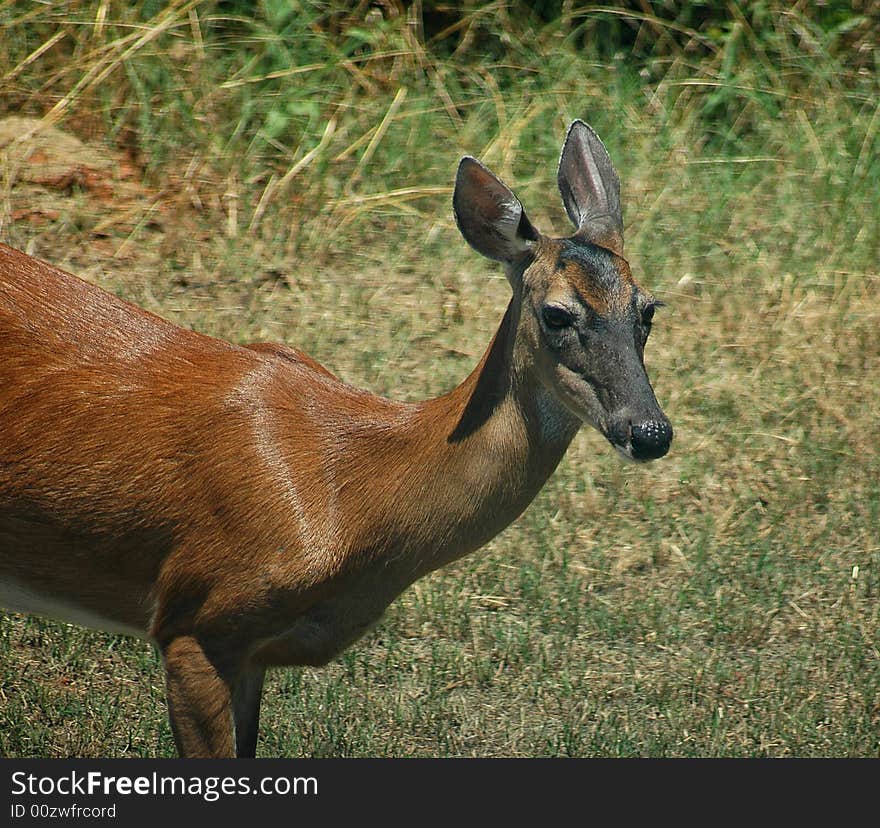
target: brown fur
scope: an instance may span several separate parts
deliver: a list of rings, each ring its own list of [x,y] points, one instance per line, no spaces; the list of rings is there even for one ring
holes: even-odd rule
[[[169,678],[169,703],[179,746],[185,755],[228,753],[232,730],[228,719],[209,712],[226,698],[241,673],[259,664],[324,663],[368,628],[397,594],[416,578],[483,544],[522,511],[561,457],[567,440],[545,452],[529,448],[528,424],[501,377],[485,375],[484,364],[505,362],[514,332],[505,329],[472,376],[450,394],[416,406],[398,403],[346,386],[307,356],[278,346],[237,347],[176,327],[70,275],[5,246],[0,248],[0,576],[107,622],[98,626],[136,630],[155,639],[162,649]],[[346,613],[342,621],[303,620],[321,601]],[[359,597],[339,599],[347,589]]]
[[[282,345],[237,346],[180,328],[47,264],[0,244],[0,595],[12,609],[48,614],[152,637],[164,656],[170,719],[181,756],[254,755],[264,671],[270,665],[323,664],[364,634],[397,595],[419,577],[483,545],[522,512],[551,474],[583,419],[608,432],[604,421],[639,410],[661,418],[632,336],[634,283],[623,259],[600,260],[603,283],[574,262],[556,269],[565,241],[542,237],[522,218],[515,198],[477,163],[463,162],[459,177],[462,232],[499,258],[506,258],[514,294],[497,334],[473,374],[444,396],[416,404],[398,403],[346,385],[305,354]],[[579,291],[608,321],[609,329],[630,330],[594,353],[570,336],[563,352],[548,345],[540,321],[542,303],[555,296],[573,303]],[[601,396],[582,377],[605,370]],[[605,413],[602,394],[618,407]]]

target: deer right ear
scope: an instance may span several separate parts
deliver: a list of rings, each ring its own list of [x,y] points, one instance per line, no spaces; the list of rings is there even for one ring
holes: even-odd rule
[[[531,250],[533,241],[538,240],[538,234],[527,218],[521,204],[511,190],[483,165],[472,157],[463,157],[457,172],[453,200],[453,210],[460,231],[468,243],[481,254],[494,260],[511,263],[519,259]]]

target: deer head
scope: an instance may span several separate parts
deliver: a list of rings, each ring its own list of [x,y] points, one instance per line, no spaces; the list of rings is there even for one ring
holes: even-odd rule
[[[544,391],[549,393],[569,414],[599,430],[621,454],[636,461],[648,461],[666,455],[674,433],[656,398],[645,369],[644,353],[658,301],[636,283],[623,253],[623,228],[619,180],[606,149],[591,127],[579,120],[572,123],[564,143],[558,169],[558,184],[565,208],[576,229],[570,237],[553,238],[542,235],[530,222],[519,200],[503,182],[473,157],[461,159],[452,200],[457,223],[467,242],[482,255],[504,263],[518,312],[519,360],[526,364]]]

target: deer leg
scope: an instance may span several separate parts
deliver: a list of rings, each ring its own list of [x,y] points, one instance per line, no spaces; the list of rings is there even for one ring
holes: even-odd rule
[[[233,728],[233,696],[231,688],[235,683],[222,673],[208,656],[199,642],[193,636],[178,636],[163,646],[169,717],[179,755],[183,758],[231,758],[235,756]]]
[[[233,707],[236,753],[239,758],[253,758],[256,754],[261,698],[266,668],[258,666],[248,666],[239,677],[234,687],[233,696]]]

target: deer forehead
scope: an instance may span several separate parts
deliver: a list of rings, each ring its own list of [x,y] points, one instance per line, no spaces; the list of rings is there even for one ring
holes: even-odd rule
[[[546,302],[558,301],[563,304],[572,299],[581,301],[601,316],[610,316],[625,312],[632,304],[633,298],[639,289],[635,282],[628,264],[622,257],[600,246],[578,239],[548,239],[544,238],[526,275],[534,288],[542,293]]]

